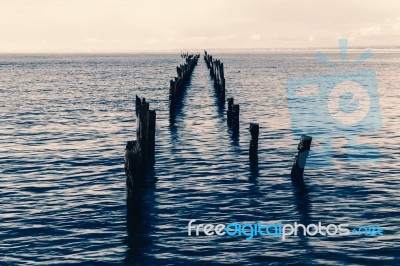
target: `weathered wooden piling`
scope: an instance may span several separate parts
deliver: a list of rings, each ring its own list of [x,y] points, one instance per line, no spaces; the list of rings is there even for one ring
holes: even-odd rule
[[[170,100],[170,111],[174,110],[179,102],[181,97],[183,93],[184,88],[189,80],[192,73],[194,69],[197,64],[198,59],[200,56],[200,54],[192,55],[184,54],[183,58],[185,58],[185,63],[180,65],[176,68],[177,73],[177,77],[170,81],[169,102]]]
[[[148,152],[147,157],[147,161],[150,166],[153,166],[155,163],[155,143],[156,123],[156,112],[153,110],[149,110],[149,115],[148,134],[148,145],[147,150]]]
[[[228,98],[227,100],[228,104],[227,115],[227,121],[228,127],[230,127],[235,135],[239,133],[240,109],[240,108],[239,104],[234,104],[234,98]]]
[[[250,130],[251,136],[251,137],[249,149],[249,159],[252,160],[257,160],[258,158],[258,146],[259,128],[259,124],[255,123],[250,123],[249,132]]]
[[[137,120],[137,140],[133,141],[128,141],[125,150],[125,171],[126,175],[127,197],[130,198],[133,192],[133,188],[142,185],[145,181],[147,169],[155,164],[155,140],[156,118],[156,112],[153,110],[149,110],[149,103],[146,102],[145,98],[141,99],[136,95],[136,105],[135,109]]]
[[[240,108],[239,104],[234,104],[232,110],[232,130],[234,134],[239,134],[239,118]]]
[[[176,89],[175,80],[170,80],[170,89],[169,94],[170,108],[172,109],[176,104]]]
[[[309,155],[312,139],[312,137],[305,135],[301,135],[300,143],[298,145],[298,154],[295,156],[291,172],[291,177],[293,182],[298,183],[303,183],[303,179],[304,169],[308,155]]]
[[[228,104],[227,115],[227,123],[230,128],[232,125],[233,112],[234,98],[228,98],[227,100]]]
[[[213,80],[214,80],[214,84],[219,98],[221,103],[225,103],[225,96],[226,92],[225,83],[224,71],[224,67],[223,62],[222,64],[220,60],[213,60],[213,57],[206,51],[204,51],[204,59],[209,70],[210,70],[210,74]]]

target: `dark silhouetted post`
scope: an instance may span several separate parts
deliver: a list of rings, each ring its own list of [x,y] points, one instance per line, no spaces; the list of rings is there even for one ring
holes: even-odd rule
[[[234,102],[234,98],[228,98],[227,100],[228,104],[227,117],[227,122],[228,126],[231,126],[232,125],[233,109]]]
[[[223,63],[221,63],[220,68],[220,94],[221,102],[225,102],[225,91],[226,93],[225,84],[224,71],[224,67]]]
[[[250,123],[249,132],[250,130],[251,136],[249,151],[249,159],[252,160],[257,160],[258,158],[258,146],[259,128],[259,124],[255,123]]]
[[[153,166],[155,163],[155,142],[156,122],[156,112],[153,110],[149,110],[149,115],[148,142],[148,160],[149,166]]]
[[[232,120],[232,130],[234,134],[238,134],[239,132],[239,121],[240,109],[239,104],[235,104],[233,105]]]
[[[149,106],[144,97],[142,100],[136,96],[136,106],[135,110],[137,114],[137,140],[133,141],[128,141],[125,150],[125,167],[127,191],[127,198],[131,198],[134,188],[136,188],[145,182],[146,172],[147,174],[147,168],[153,166],[155,161],[154,157],[155,143],[156,115],[156,111],[149,110]]]
[[[176,98],[175,100],[176,92],[175,82],[174,80],[170,80],[170,90],[169,95],[170,105],[170,109],[173,109],[175,107],[176,103]]]
[[[312,137],[305,135],[301,135],[301,139],[299,144],[298,145],[298,153],[295,157],[292,168],[291,173],[291,177],[293,182],[300,183],[298,182],[302,183],[303,181],[304,168],[306,163],[307,158],[309,154],[312,140]]]

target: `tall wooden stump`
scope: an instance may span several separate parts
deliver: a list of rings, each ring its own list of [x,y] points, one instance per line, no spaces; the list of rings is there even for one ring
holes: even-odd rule
[[[135,193],[137,193],[139,188],[143,185],[146,180],[147,169],[155,164],[155,139],[156,117],[155,111],[149,110],[149,105],[144,98],[142,100],[136,96],[136,106],[135,110],[137,115],[137,140],[133,141],[128,141],[125,150],[125,169],[126,177],[127,199],[131,199]]]
[[[304,169],[308,155],[309,155],[312,139],[312,137],[305,135],[301,135],[300,143],[298,145],[298,154],[295,156],[291,172],[291,178],[293,182],[298,183],[303,183],[303,179]]]
[[[259,128],[259,124],[255,123],[250,123],[249,132],[250,130],[251,136],[251,137],[249,149],[249,158],[252,162],[253,159],[253,161],[258,159],[258,146]]]
[[[138,120],[139,118],[139,127],[137,131],[137,138],[139,142],[141,148],[142,156],[143,160],[147,161],[148,145],[148,136],[149,116],[149,105],[150,104],[146,103],[145,98],[143,98],[141,106],[140,105],[139,115]]]

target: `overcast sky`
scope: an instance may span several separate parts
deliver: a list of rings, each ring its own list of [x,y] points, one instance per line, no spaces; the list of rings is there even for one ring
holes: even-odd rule
[[[36,51],[49,52],[55,51],[64,52],[167,50],[225,48],[241,49],[252,48],[296,48],[319,47],[336,47],[338,38],[349,38],[349,46],[371,47],[382,46],[400,46],[400,0],[394,0],[303,0],[243,0],[239,1],[231,0],[79,0],[0,0],[0,52]]]

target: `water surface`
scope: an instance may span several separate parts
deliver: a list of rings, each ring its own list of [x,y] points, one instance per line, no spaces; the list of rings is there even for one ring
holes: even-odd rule
[[[289,174],[298,141],[292,134],[285,87],[286,79],[334,72],[316,61],[313,53],[292,53],[252,54],[214,54],[224,62],[228,97],[234,96],[241,109],[240,137],[234,138],[226,126],[225,109],[218,107],[212,81],[202,58],[195,70],[173,124],[169,122],[168,103],[169,79],[175,76],[175,67],[183,61],[177,54],[61,55],[20,55],[4,54],[0,56],[0,264],[38,265],[63,263],[84,264],[99,262],[118,264],[129,262],[148,265],[161,264],[228,264],[277,265],[287,263],[337,265],[391,264],[399,259],[400,197],[398,193],[400,166],[399,160],[400,122],[398,115],[400,53],[379,53],[359,67],[373,68],[377,73],[382,119],[381,131],[365,134],[362,129],[354,129],[350,134],[363,135],[364,141],[379,148],[382,156],[380,161],[350,162],[337,155],[332,166],[323,169],[310,167],[306,169],[307,193],[299,192],[292,186]],[[343,237],[292,237],[284,241],[278,238],[254,238],[248,242],[244,238],[207,236],[187,237],[187,223],[191,218],[204,223],[218,223],[267,221],[343,223],[381,225],[384,229],[384,236],[373,238],[349,236]],[[157,112],[156,163],[153,174],[155,181],[148,186],[139,216],[127,226],[123,156],[126,141],[134,139],[136,126],[134,111],[135,94],[145,98]],[[250,122],[260,122],[259,171],[250,170],[247,153],[250,136],[247,128]],[[334,140],[334,151],[340,154],[345,143],[340,137]],[[348,59],[356,60],[359,54],[349,54]],[[329,54],[336,61],[340,55]]]

